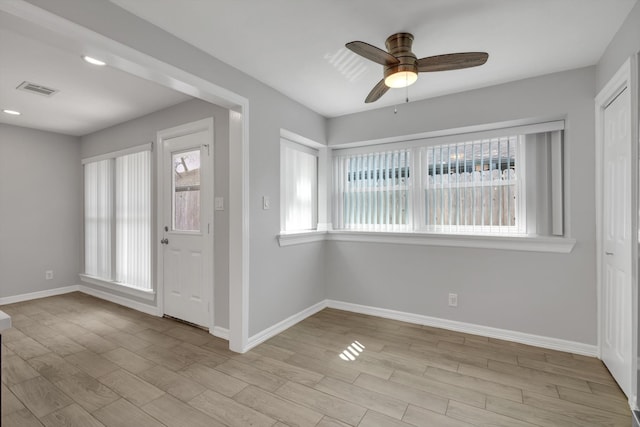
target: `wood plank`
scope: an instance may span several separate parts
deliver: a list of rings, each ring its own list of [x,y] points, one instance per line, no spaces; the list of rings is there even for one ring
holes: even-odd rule
[[[557,413],[574,419],[578,422],[589,423],[594,423],[602,425],[617,426],[628,426],[631,420],[631,415],[625,416],[614,413],[572,402],[560,399],[556,399],[526,391],[523,394],[525,404]]]
[[[103,376],[99,378],[100,381],[126,399],[137,406],[141,406],[165,394],[164,391],[124,370],[120,369]]]
[[[263,427],[271,427],[276,421],[268,416],[238,402],[211,390],[207,390],[190,401],[189,404],[199,410],[217,420],[230,427],[244,427],[248,426]]]
[[[409,404],[424,408],[441,414],[445,414],[448,402],[448,399],[440,397],[422,390],[397,383],[392,381],[381,379],[377,377],[365,374],[361,374],[354,383],[354,385],[392,397],[398,398]]]
[[[467,389],[459,386],[440,382],[426,377],[418,377],[399,371],[393,374],[390,381],[435,394],[442,397],[468,403],[475,406],[483,408],[485,405],[485,395],[476,391]]]
[[[591,390],[587,381],[573,377],[564,375],[550,373],[536,369],[499,362],[489,361],[488,365],[488,369],[509,375],[529,382],[543,385],[550,384],[560,385],[587,392]]]
[[[470,390],[474,390],[480,393],[500,397],[519,402],[522,402],[522,392],[520,388],[515,387],[487,380],[477,377],[448,371],[437,368],[429,367],[423,376],[440,382],[455,385]]]
[[[559,397],[557,386],[554,384],[548,383],[527,381],[518,377],[489,369],[465,364],[459,364],[458,373],[469,376],[474,377],[493,382],[522,389],[526,389],[537,393],[554,397]]]
[[[214,369],[196,363],[178,372],[182,376],[190,379],[211,390],[214,390],[226,396],[231,397],[238,393],[248,385],[248,383],[232,376]]]
[[[296,383],[288,382],[277,390],[276,394],[284,398],[308,407],[322,413],[351,425],[357,425],[360,421],[366,412],[366,409],[362,407],[335,397],[320,391]]]
[[[13,393],[32,413],[38,417],[42,417],[54,411],[73,403],[71,399],[47,380],[39,376],[9,387]]]
[[[307,427],[311,427],[316,426],[323,417],[321,413],[307,407],[300,405],[254,386],[248,386],[232,398],[240,403],[252,408],[265,414],[272,418],[290,426]]]
[[[101,422],[107,427],[126,427],[130,426],[141,427],[161,427],[159,421],[155,419],[125,399],[120,399],[94,412],[93,416]]]
[[[401,419],[408,405],[407,403],[400,400],[378,392],[370,390],[334,379],[326,377],[314,386],[315,389],[361,406],[389,416],[396,419]]]
[[[164,424],[168,427],[225,427],[223,424],[189,405],[166,394],[161,397],[146,404],[141,409]]]
[[[81,371],[67,376],[61,380],[54,383],[54,385],[64,392],[67,396],[71,397],[74,401],[87,411],[92,412],[120,398],[117,394],[90,375]]]
[[[455,401],[451,401],[447,410],[447,416],[462,421],[476,425],[485,425],[495,427],[535,427],[535,424],[530,423],[518,420],[514,418]]]
[[[186,376],[180,375],[161,366],[155,366],[147,370],[137,374],[137,376],[178,399],[186,402],[204,391],[206,387],[193,380]]]
[[[409,406],[403,418],[403,421],[415,426],[420,427],[471,427],[472,424],[449,417],[443,414],[434,412],[417,406],[409,405]]]
[[[43,423],[48,427],[103,427],[105,426],[84,409],[76,404],[71,404],[48,415],[42,418]]]

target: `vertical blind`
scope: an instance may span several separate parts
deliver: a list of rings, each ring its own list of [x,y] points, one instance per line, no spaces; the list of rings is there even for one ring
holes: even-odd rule
[[[517,179],[519,167],[517,163],[518,153],[518,136],[478,140],[455,144],[421,148],[420,152],[422,161],[425,215],[424,216],[425,226],[428,231],[453,232],[472,232],[507,233],[516,231],[518,190]]]
[[[334,227],[341,229],[351,229],[400,231],[409,229],[411,224],[409,191],[410,192],[412,168],[412,157],[410,149],[351,155],[339,155],[334,158],[334,189],[333,193]]]
[[[150,151],[145,151],[116,158],[115,162],[116,202],[116,270],[115,281],[127,284],[137,288],[148,289],[150,284],[150,224],[151,220],[150,191]]]
[[[284,141],[281,145],[281,154],[282,166],[281,185],[283,193],[282,214],[282,227],[283,231],[311,230],[317,227],[317,198],[318,156],[317,151],[301,145]]]
[[[111,241],[112,228],[111,223],[113,200],[113,176],[112,159],[85,164],[84,171],[85,226],[84,230],[85,240],[85,273],[92,276],[104,278],[110,278],[112,274]]]
[[[85,238],[85,274],[103,280],[145,290],[151,290],[151,255],[150,251],[151,201],[151,156],[148,150],[95,161],[84,162]]]

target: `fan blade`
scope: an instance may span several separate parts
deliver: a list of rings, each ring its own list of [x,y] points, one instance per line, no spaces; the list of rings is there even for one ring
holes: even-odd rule
[[[399,60],[395,57],[387,52],[379,48],[364,42],[358,41],[354,41],[344,45],[349,49],[355,53],[365,58],[385,66],[398,64]]]
[[[365,100],[365,103],[370,103],[374,102],[384,95],[388,90],[389,88],[385,83],[383,78],[379,83],[378,82],[370,92]]]
[[[484,64],[487,60],[489,55],[485,52],[468,52],[464,53],[457,53],[433,56],[419,59],[417,62],[418,72],[429,72],[455,70],[479,66]]]

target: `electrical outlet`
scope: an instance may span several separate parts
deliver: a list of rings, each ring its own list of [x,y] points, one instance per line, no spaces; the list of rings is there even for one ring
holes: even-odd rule
[[[457,307],[458,305],[458,295],[454,293],[449,293],[448,300],[448,305],[451,307]]]
[[[45,273],[45,280],[52,280],[53,278],[53,270],[46,270]]]

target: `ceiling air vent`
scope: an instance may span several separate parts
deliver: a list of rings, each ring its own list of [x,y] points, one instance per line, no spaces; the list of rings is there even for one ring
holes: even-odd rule
[[[16,89],[37,94],[40,95],[49,97],[59,91],[55,89],[25,81],[19,85]]]

